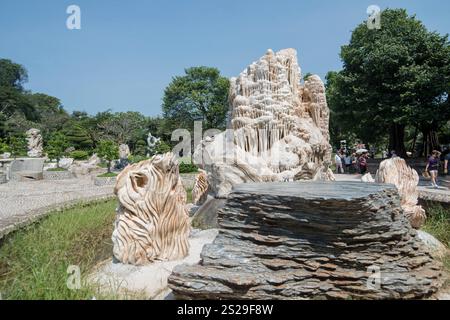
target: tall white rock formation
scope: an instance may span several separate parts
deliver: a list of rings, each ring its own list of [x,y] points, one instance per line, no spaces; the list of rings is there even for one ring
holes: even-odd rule
[[[292,180],[306,164],[319,166],[331,157],[331,147],[329,143],[329,115],[323,82],[315,75],[308,77],[304,84],[301,83],[302,75],[297,60],[297,52],[293,49],[287,49],[274,53],[271,49],[261,58],[252,64],[237,77],[230,80],[230,117],[227,132],[205,139],[195,151],[195,161],[208,172],[211,186],[218,196],[226,195],[237,183],[252,182]]]

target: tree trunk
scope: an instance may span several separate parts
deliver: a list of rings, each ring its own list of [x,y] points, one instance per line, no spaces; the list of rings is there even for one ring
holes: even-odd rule
[[[427,157],[435,150],[441,151],[441,149],[439,143],[437,132],[432,129],[424,129],[423,131],[422,129],[423,141],[423,155]]]
[[[108,161],[108,165],[106,166],[108,166],[107,171],[109,173],[111,173],[111,161]]]
[[[419,130],[417,126],[415,128],[413,141],[411,146],[410,151],[413,156],[415,155],[417,139],[418,138]]]
[[[390,151],[395,151],[397,155],[401,157],[406,158],[406,149],[404,143],[405,129],[405,125],[394,123],[391,126],[390,130],[389,147]]]

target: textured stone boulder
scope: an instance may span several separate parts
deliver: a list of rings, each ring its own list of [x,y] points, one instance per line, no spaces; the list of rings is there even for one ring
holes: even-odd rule
[[[434,260],[403,213],[398,192],[394,185],[368,184],[357,182],[296,182],[292,183],[267,183],[243,184],[236,187],[218,214],[220,232],[213,244],[204,247],[200,265],[194,266],[183,265],[175,268],[168,282],[177,298],[198,299],[367,299],[410,299],[428,297],[438,290],[444,280],[440,263]]]
[[[327,105],[324,85],[319,76],[315,75],[308,77],[304,83],[301,82],[302,76],[298,62],[296,49],[286,49],[276,52],[269,49],[265,55],[250,65],[236,78],[230,78],[230,98],[229,121],[225,132],[208,136],[196,146],[194,157],[195,164],[207,171],[211,191],[216,197],[225,198],[233,186],[243,183],[293,180],[306,164],[320,166],[331,159],[331,146],[329,142],[329,109]]]
[[[42,157],[43,151],[43,141],[42,136],[40,132],[40,130],[34,128],[30,129],[26,132],[27,138],[27,155],[32,158],[38,158]]]

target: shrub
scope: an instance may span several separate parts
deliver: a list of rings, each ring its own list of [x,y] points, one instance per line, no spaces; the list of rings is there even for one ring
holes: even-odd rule
[[[51,168],[46,171],[50,172],[54,172],[67,171],[67,169],[58,167],[56,168]]]
[[[171,151],[171,149],[170,145],[169,145],[163,141],[160,141],[155,148],[155,154],[164,154]]]
[[[179,172],[182,173],[191,173],[198,172],[198,167],[196,165],[192,164],[184,163],[180,163],[179,168]]]
[[[9,152],[9,147],[7,143],[5,142],[7,141],[0,138],[0,154],[7,152]]]
[[[79,150],[75,150],[70,153],[70,157],[76,160],[87,160],[89,156],[89,153],[87,151]]]
[[[133,163],[138,163],[145,160],[149,159],[148,157],[139,155],[131,155],[129,158],[130,163],[135,164]]]
[[[109,174],[111,171],[111,162],[119,157],[119,147],[114,141],[108,140],[101,140],[97,148],[97,153],[100,158],[107,162],[107,166],[108,172]]]
[[[47,148],[46,149],[48,156],[52,159],[56,159],[57,161],[57,167],[59,167],[59,163],[60,159],[64,156],[65,152],[65,150],[68,146],[68,143],[66,138],[63,134],[58,132],[58,133],[53,134],[48,142]]]
[[[27,154],[27,142],[26,138],[24,134],[18,134],[9,137],[9,149],[13,157],[15,158],[18,156],[23,156]]]

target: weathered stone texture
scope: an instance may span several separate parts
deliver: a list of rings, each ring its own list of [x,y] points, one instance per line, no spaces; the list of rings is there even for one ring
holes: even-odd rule
[[[177,298],[200,299],[347,299],[351,298],[362,299],[421,298],[435,293],[442,283],[441,265],[435,261],[419,239],[417,233],[409,224],[400,205],[400,196],[393,185],[365,184],[358,182],[301,182],[288,183],[241,184],[231,193],[225,205],[219,212],[220,233],[213,244],[204,247],[200,266],[178,266],[168,280]],[[380,271],[380,287],[371,283],[371,276],[377,277],[371,270]]]
[[[258,60],[250,65],[236,78],[230,78],[230,117],[226,132],[205,138],[196,148],[194,155],[195,163],[207,171],[211,190],[217,197],[225,197],[236,184],[251,182],[261,182],[293,180],[307,163],[319,166],[325,161],[330,161],[331,149],[329,142],[329,110],[326,100],[324,84],[317,75],[312,75],[303,83],[295,49],[285,49],[275,53],[271,50]]]
[[[114,192],[118,196],[119,204],[114,231],[112,236],[114,257],[119,261],[126,264],[142,265],[156,261],[167,261],[181,259],[188,255],[189,247],[188,237],[191,229],[188,214],[185,207],[186,203],[186,192],[180,179],[178,163],[173,153],[167,153],[126,167],[118,176]]]

